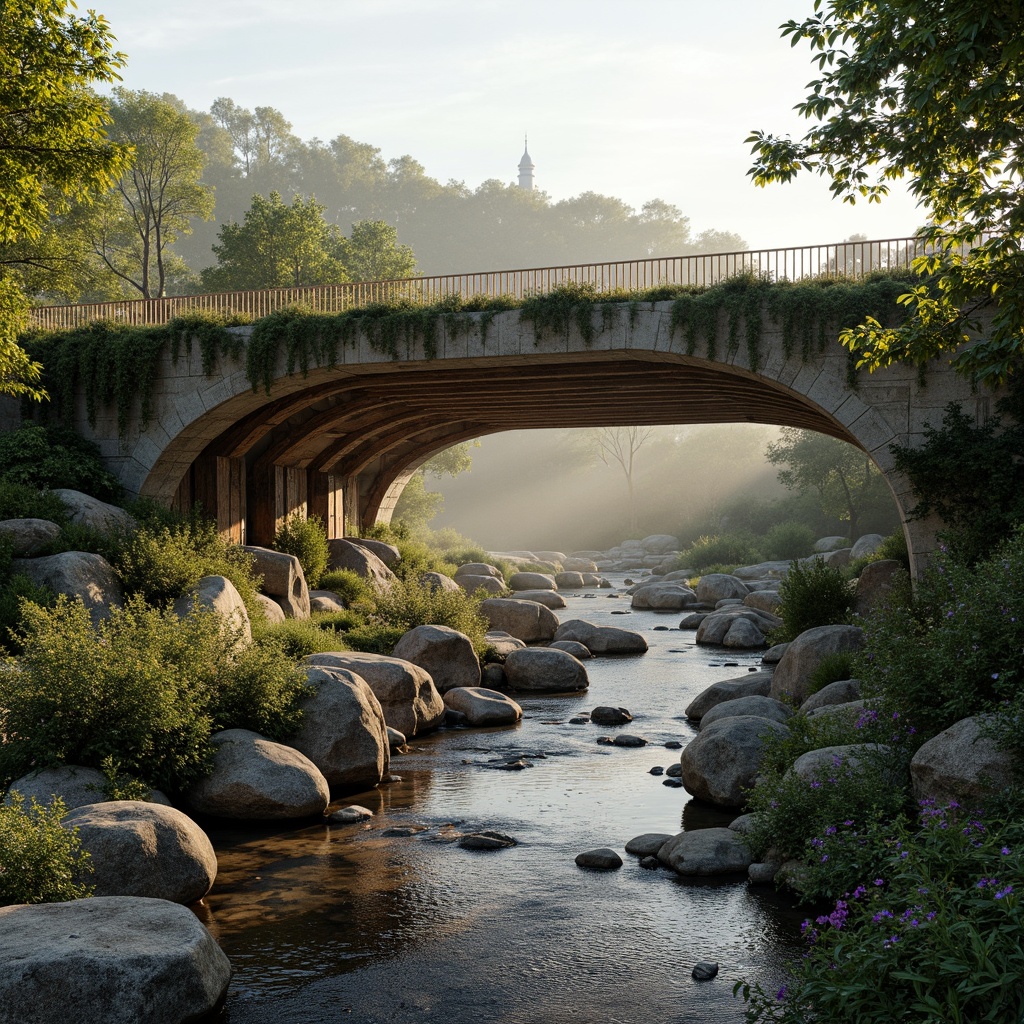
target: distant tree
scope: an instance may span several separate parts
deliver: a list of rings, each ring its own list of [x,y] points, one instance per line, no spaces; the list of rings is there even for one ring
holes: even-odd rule
[[[636,533],[638,521],[636,496],[637,458],[639,451],[655,436],[656,428],[641,426],[618,426],[587,429],[579,432],[570,443],[587,459],[599,460],[607,466],[618,466],[622,472],[626,483],[628,527],[630,534]]]
[[[239,107],[231,99],[223,97],[215,100],[211,107],[211,117],[230,134],[241,174],[248,180],[259,174],[265,178],[275,169],[285,167],[293,149],[300,144],[292,132],[292,124],[275,108],[265,106],[257,107],[252,111]]]
[[[202,273],[203,286],[216,290],[235,290],[339,283],[347,280],[343,259],[345,253],[344,242],[337,227],[326,222],[323,216],[323,207],[313,198],[296,197],[287,206],[276,191],[268,197],[254,195],[242,223],[226,223],[219,232],[220,243],[213,246],[218,265]]]
[[[812,490],[816,493],[823,513],[849,523],[850,538],[855,541],[859,535],[860,522],[865,512],[879,503],[888,494],[885,482],[867,454],[848,443],[812,431],[783,427],[780,432],[780,440],[767,445],[765,455],[771,464],[786,466],[778,474],[778,481],[789,489],[800,491]]]
[[[394,519],[401,521],[412,530],[424,529],[443,509],[444,498],[441,492],[427,490],[425,485],[427,473],[439,479],[444,476],[454,477],[471,469],[472,461],[471,448],[479,446],[479,441],[470,441],[455,445],[437,454],[427,461],[410,479],[399,498],[394,511]]]
[[[191,231],[190,219],[210,217],[214,204],[212,189],[200,182],[204,159],[197,143],[200,127],[173,97],[115,88],[110,136],[133,151],[132,163],[104,202],[92,236],[93,253],[114,275],[147,299],[164,295],[170,278],[184,269],[170,249],[179,234]]]
[[[127,153],[107,136],[108,105],[88,89],[91,83],[115,81],[126,56],[111,49],[113,40],[106,20],[90,11],[83,18],[71,13],[74,6],[65,0],[5,0],[0,7],[0,245],[6,248],[6,257],[0,265],[0,393],[46,397],[37,386],[41,370],[17,344],[18,335],[27,324],[28,302],[15,267],[31,267],[32,252],[25,244],[40,240],[51,216],[66,212],[73,203],[83,203],[115,181]]]
[[[397,230],[384,221],[370,221],[364,220],[353,225],[350,237],[344,241],[342,246],[343,260],[350,279],[357,281],[388,280],[412,276],[416,266],[416,260],[411,246],[397,243]]]

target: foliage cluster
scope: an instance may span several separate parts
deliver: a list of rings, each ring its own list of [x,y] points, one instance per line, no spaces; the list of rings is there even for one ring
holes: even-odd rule
[[[298,558],[308,585],[312,589],[317,589],[327,569],[330,553],[325,529],[322,521],[318,516],[306,517],[298,513],[292,513],[279,528],[274,538],[273,547],[277,550],[294,555]]]
[[[793,521],[782,521],[772,525],[760,543],[761,548],[767,560],[793,560],[808,556],[812,553],[816,537],[814,531],[806,524]]]
[[[755,564],[762,560],[754,538],[748,534],[735,533],[712,536],[701,536],[686,549],[680,552],[678,559],[682,566],[695,569],[699,573],[706,572],[715,566],[727,565],[732,566]]]
[[[65,829],[60,822],[67,810],[62,800],[56,798],[48,805],[39,805],[33,797],[27,808],[21,794],[12,794],[10,804],[0,804],[0,906],[71,901],[90,896],[94,888],[77,880],[92,869],[89,854],[82,849],[77,829]]]
[[[0,729],[7,738],[0,750],[0,781],[7,782],[33,769],[66,762],[101,768],[113,757],[121,771],[166,792],[179,793],[209,770],[212,754],[209,735],[220,728],[249,728],[276,740],[290,734],[298,724],[299,702],[305,692],[305,678],[278,648],[254,645],[238,652],[226,638],[220,616],[198,610],[181,620],[172,611],[149,608],[140,597],[131,598],[96,628],[82,604],[60,597],[52,609],[23,605],[23,652],[19,660],[0,665]]]
[[[808,678],[806,691],[807,696],[811,696],[832,683],[853,678],[853,656],[851,652],[840,651],[832,653],[824,656]]]
[[[769,639],[772,644],[792,641],[804,631],[816,627],[843,623],[848,620],[854,597],[847,576],[841,569],[829,565],[819,558],[814,558],[804,565],[797,561],[792,562],[788,572],[778,588],[781,600],[777,613],[783,620],[782,625],[772,632]]]

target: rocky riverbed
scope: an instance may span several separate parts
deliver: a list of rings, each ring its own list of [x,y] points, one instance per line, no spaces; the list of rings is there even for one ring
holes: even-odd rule
[[[638,630],[650,645],[647,654],[588,659],[589,689],[562,696],[516,694],[524,712],[520,724],[496,729],[446,729],[416,739],[391,761],[397,781],[334,803],[365,805],[374,817],[349,825],[256,827],[205,820],[221,866],[213,891],[196,911],[229,956],[234,972],[224,1018],[231,1024],[328,1021],[348,1014],[362,1021],[616,1021],[626,1024],[678,1021],[741,1022],[744,1006],[730,994],[735,980],[756,978],[770,983],[797,946],[799,913],[770,886],[751,886],[745,879],[692,883],[663,868],[648,870],[624,846],[637,835],[724,826],[735,814],[700,805],[652,769],[679,765],[679,749],[697,734],[683,711],[708,684],[760,667],[760,654],[696,646],[694,630],[678,630],[679,613],[631,610],[622,574],[611,575],[612,590],[559,591],[567,602],[557,615]],[[625,861],[619,870],[595,871],[576,866],[576,855],[606,846]],[[484,831],[510,836],[517,845],[479,851],[458,845],[460,837]],[[633,719],[620,726],[594,724],[586,715],[597,706],[628,709]],[[692,968],[701,961],[720,964],[716,978],[697,982]],[[646,740],[646,745],[624,746],[599,741],[625,734]]]

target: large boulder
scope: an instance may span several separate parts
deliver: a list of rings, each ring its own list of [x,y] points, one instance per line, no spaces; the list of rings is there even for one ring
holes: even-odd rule
[[[764,634],[780,625],[782,620],[766,612],[741,605],[726,606],[707,614],[698,627],[695,639],[699,645],[725,645],[726,640],[735,625],[740,622],[746,622],[755,628],[757,633],[747,632],[741,642],[739,633],[734,635],[730,646],[739,647],[743,646],[752,647],[760,646],[765,643]]]
[[[50,805],[57,796],[68,810],[84,805],[103,802],[106,798],[104,794],[108,781],[105,775],[97,769],[74,765],[63,765],[55,767],[41,769],[12,782],[4,799],[4,804],[10,805],[18,794],[27,805],[34,799],[39,805]],[[155,803],[169,805],[169,799],[162,793],[153,789],[148,799]]]
[[[676,550],[679,546],[677,538],[670,535],[651,535],[641,540],[641,545],[644,551],[650,554],[659,554],[663,555]]]
[[[476,727],[498,726],[512,724],[520,720],[522,716],[522,708],[508,696],[490,689],[475,686],[473,687],[458,687],[445,691],[444,702],[449,709],[465,714],[468,725]]]
[[[681,875],[703,877],[745,873],[754,859],[739,834],[731,829],[713,827],[682,832],[659,846],[656,855],[660,863]]]
[[[709,710],[700,720],[700,726],[702,730],[715,722],[725,718],[741,716],[752,716],[771,719],[784,724],[795,712],[785,704],[770,697],[758,694],[753,694],[719,703]]]
[[[348,542],[367,549],[375,555],[390,569],[394,569],[395,565],[401,560],[401,554],[398,548],[393,545],[377,540],[351,537],[346,539]]]
[[[130,800],[87,804],[71,810],[62,820],[62,825],[69,830],[77,829],[82,848],[90,855],[93,871],[82,879],[93,885],[97,896],[145,896],[187,905],[203,898],[212,886],[217,874],[217,859],[210,841],[203,830],[189,817],[175,808],[154,803]]]
[[[309,589],[299,559],[294,555],[258,546],[244,546],[243,550],[253,557],[255,573],[262,577],[262,591],[276,599],[288,618],[309,619],[310,609]]]
[[[555,585],[560,589],[578,589],[588,585],[585,580],[584,574],[579,572],[574,572],[563,571],[554,575]]]
[[[596,625],[585,620],[573,619],[560,624],[554,635],[555,640],[569,640],[581,643],[594,655],[611,654],[635,654],[644,653],[649,649],[646,640],[640,633],[616,627]]]
[[[222,619],[226,634],[237,637],[239,644],[249,644],[252,639],[250,619],[244,602],[232,582],[223,575],[203,576],[191,591],[174,602],[174,612],[181,618],[186,618],[195,608],[215,613]]]
[[[13,546],[12,555],[17,558],[29,558],[37,556],[42,549],[60,535],[60,527],[48,520],[28,518],[0,521],[0,537],[6,537]]]
[[[490,563],[472,562],[460,564],[456,569],[455,578],[463,575],[480,576],[491,576],[504,582],[503,576],[500,569]]]
[[[506,589],[501,578],[488,575],[467,574],[458,574],[454,577],[454,581],[459,588],[469,594],[474,594],[481,590],[486,594],[498,595],[504,593]]]
[[[490,628],[504,631],[526,643],[542,642],[553,639],[559,624],[558,619],[552,611],[539,603],[515,599],[491,598],[480,602],[480,613],[488,619]]]
[[[211,739],[216,748],[212,773],[192,787],[186,796],[189,806],[200,813],[220,817],[248,820],[303,818],[324,813],[330,800],[329,786],[323,775],[310,760],[294,748],[269,740],[252,731],[241,729],[229,729],[215,734]]]
[[[393,657],[418,665],[429,674],[438,692],[442,694],[455,687],[476,687],[480,685],[481,671],[479,659],[468,636],[452,628],[441,625],[422,625],[409,630],[400,638],[393,651]]]
[[[256,601],[258,605],[262,610],[264,617],[269,624],[279,624],[286,621],[286,616],[281,604],[277,602],[274,598],[264,594],[256,594]]]
[[[508,685],[514,690],[541,692],[567,692],[585,689],[589,686],[586,668],[583,664],[566,652],[550,648],[525,648],[508,654],[504,664]]]
[[[825,553],[844,548],[849,546],[849,538],[838,536],[830,536],[818,539],[815,543],[813,549],[817,553]]]
[[[557,587],[554,576],[538,572],[515,572],[507,582],[508,588],[515,592],[533,590],[542,590],[555,591]]]
[[[305,658],[303,664],[345,670],[359,676],[368,684],[380,703],[386,724],[409,737],[426,732],[439,726],[444,718],[444,705],[429,673],[423,668],[400,658],[363,652],[348,651],[314,654]]]
[[[855,560],[861,558],[874,554],[883,543],[885,539],[882,535],[876,534],[868,534],[862,536],[855,541],[851,549],[851,560]]]
[[[867,766],[890,754],[890,748],[882,744],[866,743],[864,744],[846,744],[823,747],[808,751],[797,758],[790,769],[795,776],[808,783],[815,782],[835,782],[840,774],[858,774]]]
[[[781,596],[777,589],[761,589],[749,593],[743,600],[744,605],[754,609],[776,615],[781,604]]]
[[[960,720],[922,745],[912,759],[910,767],[913,792],[916,800],[933,799],[941,806],[955,800],[970,810],[977,809],[994,793],[1010,785],[1013,780],[1013,758],[1008,752],[999,748],[992,737],[983,735],[984,717],[978,716]]]
[[[755,716],[737,716],[722,719],[702,728],[699,734],[684,747],[680,756],[681,778],[687,791],[699,799],[724,807],[742,807],[758,773],[766,735],[773,733],[784,736],[788,731],[786,726],[773,720]]]
[[[677,611],[699,602],[696,595],[683,581],[663,581],[649,583],[638,588],[632,596],[631,606],[636,609],[667,610]]]
[[[334,613],[342,612],[347,608],[344,598],[336,592],[318,589],[309,590],[311,612]]]
[[[300,751],[317,767],[332,788],[369,788],[379,783],[389,769],[390,757],[387,727],[380,703],[365,680],[351,671],[308,664],[304,669],[313,692],[302,700],[303,715],[299,729],[289,740],[289,745]]]
[[[522,600],[534,601],[543,605],[551,610],[556,611],[566,607],[566,602],[560,594],[553,590],[525,590],[516,592],[515,599]]]
[[[862,571],[856,584],[853,609],[857,614],[865,616],[886,601],[895,586],[899,586],[899,581],[906,579],[906,569],[900,561],[891,559],[882,559],[868,564]]]
[[[230,962],[211,935],[189,909],[160,899],[129,897],[100,897],[70,902],[0,907],[0,1020],[5,1024],[97,1024],[185,1024],[207,1018],[223,1000],[231,975]]]
[[[771,687],[772,671],[761,671],[719,681],[710,685],[693,699],[684,712],[688,719],[699,721],[714,707],[724,702],[752,695],[768,696]]]
[[[81,600],[95,625],[110,616],[110,609],[121,606],[123,599],[120,583],[111,565],[99,554],[70,551],[46,557],[14,560],[14,571],[25,573],[36,585],[47,587],[57,593]]]
[[[861,696],[860,680],[848,679],[833,682],[823,687],[815,693],[806,698],[800,706],[800,711],[805,714],[825,707],[840,705],[859,700]]]
[[[767,642],[759,627],[752,621],[741,616],[732,621],[722,641],[722,646],[732,649],[752,649],[767,646]]]
[[[69,518],[72,523],[90,528],[102,533],[109,533],[119,530],[133,530],[137,524],[133,517],[125,510],[73,489],[54,489],[51,493],[58,497],[68,509]]]
[[[593,657],[591,651],[585,646],[577,641],[563,640],[557,640],[551,642],[548,646],[553,649],[561,650],[582,661]]]
[[[329,552],[329,568],[333,570],[340,569],[349,569],[379,586],[388,587],[398,579],[390,568],[370,549],[343,538],[328,540]]]
[[[433,592],[460,592],[462,589],[454,579],[442,573],[431,571],[420,575],[420,585]]]
[[[567,556],[564,552],[552,550],[538,550],[533,553],[537,559],[560,564],[566,560]]]
[[[844,625],[829,625],[810,629],[802,633],[790,643],[774,671],[770,694],[780,700],[787,696],[798,703],[807,698],[810,676],[826,656],[845,652],[854,653],[863,646],[863,632],[859,627]]]
[[[524,648],[526,644],[521,640],[502,630],[489,630],[484,634],[488,649],[487,657],[492,661],[496,660],[502,663],[511,651]]]
[[[742,599],[746,597],[749,591],[745,583],[737,577],[730,574],[712,573],[701,576],[696,587],[696,596],[699,603],[712,606],[716,605],[719,600],[734,598]]]

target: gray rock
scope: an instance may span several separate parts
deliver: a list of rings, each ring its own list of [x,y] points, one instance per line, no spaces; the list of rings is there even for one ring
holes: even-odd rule
[[[695,981],[707,981],[711,980],[717,976],[719,972],[719,964],[716,962],[702,961],[695,964],[692,970],[691,975]]]
[[[648,742],[645,738],[631,734],[619,734],[614,737],[613,742],[614,745],[624,747],[639,747],[646,746]]]
[[[521,649],[527,646],[524,642],[504,631],[498,630],[489,630],[485,635],[485,640],[490,651],[494,656],[503,661],[505,657],[514,650]]]
[[[807,698],[800,706],[800,711],[805,714],[827,706],[840,705],[859,700],[861,696],[860,681],[855,679],[837,681],[828,684]]]
[[[464,714],[469,725],[476,727],[498,726],[512,724],[520,720],[522,716],[522,709],[516,702],[502,693],[480,687],[459,687],[446,690],[443,699],[446,707]]]
[[[575,862],[578,866],[594,870],[614,870],[620,868],[623,863],[621,858],[615,851],[608,848],[599,848],[580,853],[575,857]]]
[[[281,605],[270,596],[262,594],[256,594],[256,600],[263,612],[265,618],[267,622],[273,624],[282,623],[286,621],[286,616]]]
[[[807,689],[810,676],[826,656],[842,652],[855,652],[863,646],[863,632],[858,626],[830,625],[813,628],[802,633],[790,644],[777,665],[773,674],[770,695],[777,698],[788,696],[799,703],[808,697]]]
[[[607,706],[599,706],[594,708],[590,714],[591,721],[595,724],[606,726],[618,726],[632,721],[633,717],[627,709]]]
[[[327,819],[330,823],[342,825],[353,824],[368,820],[374,816],[374,812],[366,807],[359,805],[350,805],[341,808],[330,814]]]
[[[222,629],[226,637],[235,638],[237,646],[244,646],[252,642],[252,635],[249,615],[243,600],[232,582],[222,575],[202,576],[191,592],[177,599],[172,609],[179,618],[185,618],[196,609],[213,613],[219,616],[223,623]]]
[[[189,909],[163,900],[132,897],[101,897],[71,902],[0,907],[0,1020],[5,1024],[95,1024],[184,1024],[206,1018],[222,1002],[232,973],[229,961],[212,936]]]
[[[370,549],[346,539],[337,538],[328,541],[329,551],[329,568],[333,570],[338,569],[349,569],[378,586],[386,588],[391,586],[397,578],[390,568]]]
[[[556,611],[566,607],[566,603],[564,599],[560,594],[553,590],[548,591],[536,590],[524,590],[516,593],[516,599],[537,602],[552,610]]]
[[[910,769],[914,796],[916,800],[934,799],[941,807],[954,800],[969,809],[974,809],[993,793],[1010,785],[1013,780],[1013,763],[1011,755],[998,747],[993,739],[981,733],[986,718],[978,716],[959,721],[923,744],[912,759]]]
[[[739,716],[722,719],[707,726],[681,751],[682,782],[689,793],[700,799],[723,807],[742,807],[758,773],[766,735],[773,733],[784,735],[788,732],[787,727],[773,720],[752,716]]]
[[[428,673],[439,693],[444,694],[447,690],[458,687],[479,687],[481,680],[481,671],[479,659],[468,636],[452,628],[441,625],[423,625],[411,629],[402,636],[393,650],[393,657],[418,665]]]
[[[565,561],[567,557],[565,553],[553,550],[538,550],[533,553],[540,561],[545,561],[561,563]]]
[[[367,683],[353,672],[307,664],[305,672],[314,692],[302,701],[303,717],[298,732],[289,739],[289,744],[299,750],[316,765],[332,788],[368,788],[378,784],[389,769],[390,758],[387,728],[380,703]]]
[[[509,654],[504,664],[508,685],[514,690],[541,692],[567,692],[586,689],[589,684],[586,668],[579,661],[563,651],[547,648],[525,648]]]
[[[700,726],[702,730],[715,722],[729,717],[744,716],[752,716],[771,719],[784,724],[793,714],[793,710],[783,703],[768,696],[753,694],[719,703],[708,711],[700,720]]]
[[[564,640],[557,640],[551,642],[548,646],[553,649],[560,650],[573,656],[578,660],[586,660],[593,657],[591,651],[584,645],[576,641]]]
[[[853,545],[851,551],[851,559],[859,559],[875,553],[884,542],[885,538],[878,534],[867,534],[860,537]]]
[[[762,656],[761,660],[763,665],[770,665],[774,667],[782,658],[789,646],[789,643],[781,643],[770,647]]]
[[[769,589],[764,589],[751,592],[743,599],[743,605],[776,615],[781,604],[781,596],[777,590]]]
[[[862,571],[856,585],[854,600],[854,610],[857,614],[865,616],[883,604],[888,598],[894,587],[907,578],[906,570],[899,560],[886,559],[869,563]]]
[[[386,730],[389,747],[392,751],[405,746],[407,742],[407,737],[398,730],[389,726]]]
[[[644,833],[629,840],[625,845],[626,852],[639,857],[655,855],[664,844],[673,838],[673,834],[659,833]]]
[[[580,589],[588,585],[596,586],[598,583],[587,584],[583,574],[579,572],[562,572],[556,574],[554,578],[555,583],[558,589],[562,590],[569,589]]]
[[[679,629],[695,629],[699,628],[707,617],[709,613],[705,612],[691,612],[683,617],[679,624]]]
[[[363,652],[347,651],[314,654],[306,657],[302,664],[344,670],[355,674],[367,683],[379,702],[384,715],[385,723],[410,738],[438,727],[444,715],[444,703],[428,672],[419,666],[399,658]]]
[[[62,820],[62,826],[69,830],[77,829],[82,848],[90,854],[93,871],[81,879],[93,885],[97,896],[137,896],[168,900],[175,903],[190,904],[204,897],[212,886],[217,874],[217,860],[212,846],[204,831],[189,817],[174,808],[143,801],[110,801],[80,806],[68,812]]]
[[[677,611],[698,603],[697,595],[682,581],[658,581],[645,584],[639,587],[632,596],[631,606],[636,609],[669,610]]]
[[[817,553],[823,553],[832,551],[849,546],[849,539],[845,537],[835,536],[831,536],[822,538],[815,542],[813,550]]]
[[[759,646],[764,644],[763,633],[780,625],[782,620],[766,612],[740,605],[726,608],[709,613],[699,626],[695,639],[699,645],[722,645],[729,634],[738,621],[746,621],[754,625],[761,637],[760,641],[749,646]],[[736,640],[740,638],[740,633],[736,633]],[[747,636],[752,637],[755,635],[747,632]]]
[[[0,521],[0,535],[8,538],[13,544],[13,558],[33,558],[43,549],[60,535],[60,527],[48,520],[28,518]]]
[[[752,856],[738,834],[727,828],[706,828],[681,832],[662,846],[657,855],[660,862],[683,876],[705,877],[741,873],[746,873],[752,861]]]
[[[504,631],[526,643],[549,641],[554,638],[559,625],[558,619],[551,610],[535,602],[512,599],[491,598],[480,602],[480,613],[488,619],[490,629]]]
[[[780,868],[780,864],[773,862],[759,862],[752,863],[748,869],[748,879],[753,884],[771,884],[775,880]]]
[[[83,552],[66,552],[46,557],[27,559],[18,559],[13,562],[13,571],[25,573],[37,586],[45,586],[57,593],[80,599],[89,613],[94,624],[107,619],[112,608],[121,606],[123,599],[120,583],[112,567],[101,555]]]
[[[598,569],[594,561],[588,558],[583,558],[570,556],[562,562],[562,571],[572,571],[584,573],[596,573]]]
[[[716,705],[724,702],[751,695],[768,696],[771,686],[772,672],[757,672],[716,682],[705,689],[686,707],[685,714],[688,719],[699,720]]]
[[[486,563],[465,563],[457,567],[455,578],[465,575],[476,576],[488,576],[499,579],[504,584],[504,580],[501,571],[493,565]]]
[[[137,524],[133,517],[126,511],[76,490],[57,488],[50,492],[61,500],[68,509],[69,518],[72,523],[90,528],[105,534],[120,530],[133,530]]]
[[[309,591],[301,565],[297,556],[263,547],[246,545],[242,549],[252,556],[254,572],[262,577],[261,591],[278,600],[287,618],[308,619],[310,611]]]
[[[487,594],[499,595],[505,592],[505,586],[501,579],[491,576],[464,574],[455,576],[454,583],[468,594],[476,594],[479,590]]]
[[[876,701],[868,701],[861,699],[838,704],[826,705],[812,709],[807,712],[808,717],[819,721],[827,719],[837,722],[841,722],[853,726],[863,717],[865,712]]]
[[[481,684],[484,688],[491,689],[504,689],[508,684],[503,663],[489,663],[482,666],[481,677]]]
[[[310,760],[294,748],[273,742],[247,729],[230,729],[215,734],[210,738],[216,749],[212,773],[194,785],[186,795],[187,804],[198,813],[233,819],[255,820],[303,818],[324,813],[330,800],[329,786],[323,775]]]
[[[491,851],[510,848],[517,845],[516,840],[506,834],[490,830],[486,830],[478,833],[469,833],[460,837],[457,844],[462,848],[472,850]]]
[[[50,805],[55,795],[60,798],[68,810],[84,805],[103,802],[107,779],[100,770],[71,764],[58,767],[43,769],[20,778],[12,783],[3,801],[5,805],[11,805],[15,794],[20,794],[27,806],[34,798],[39,805]]]
[[[648,647],[643,635],[634,631],[608,626],[599,626],[584,620],[572,619],[560,624],[554,636],[554,640],[571,640],[584,644],[594,655],[646,653]]]
[[[805,782],[819,781],[825,782],[841,773],[851,772],[855,775],[859,774],[862,768],[872,763],[876,764],[890,754],[890,748],[882,744],[867,743],[831,746],[805,752],[792,764],[791,772]]]
[[[344,611],[346,606],[342,597],[335,592],[324,590],[310,590],[309,595],[311,612],[319,612],[334,613]]]
[[[651,554],[656,554],[665,555],[678,549],[679,545],[677,538],[670,535],[659,534],[646,537],[640,542],[643,550]]]
[[[713,606],[720,600],[730,598],[744,599],[749,592],[745,583],[737,577],[732,575],[719,573],[702,575],[696,586],[696,593],[697,601],[702,604]]]
[[[753,813],[747,813],[739,816],[729,823],[728,828],[742,835],[746,835],[751,832],[757,820],[757,814]]]
[[[393,569],[401,559],[401,554],[398,548],[390,544],[377,540],[352,537],[344,539],[351,543],[369,550],[389,568]]]
[[[511,576],[507,582],[508,588],[515,592],[521,591],[534,590],[555,591],[557,587],[554,576],[536,572],[517,572]]]
[[[439,572],[430,571],[425,573],[420,576],[420,584],[432,592],[460,592],[462,589],[454,579]]]
[[[757,626],[747,618],[737,618],[731,624],[722,641],[724,647],[732,649],[751,649],[766,646],[765,636]]]

